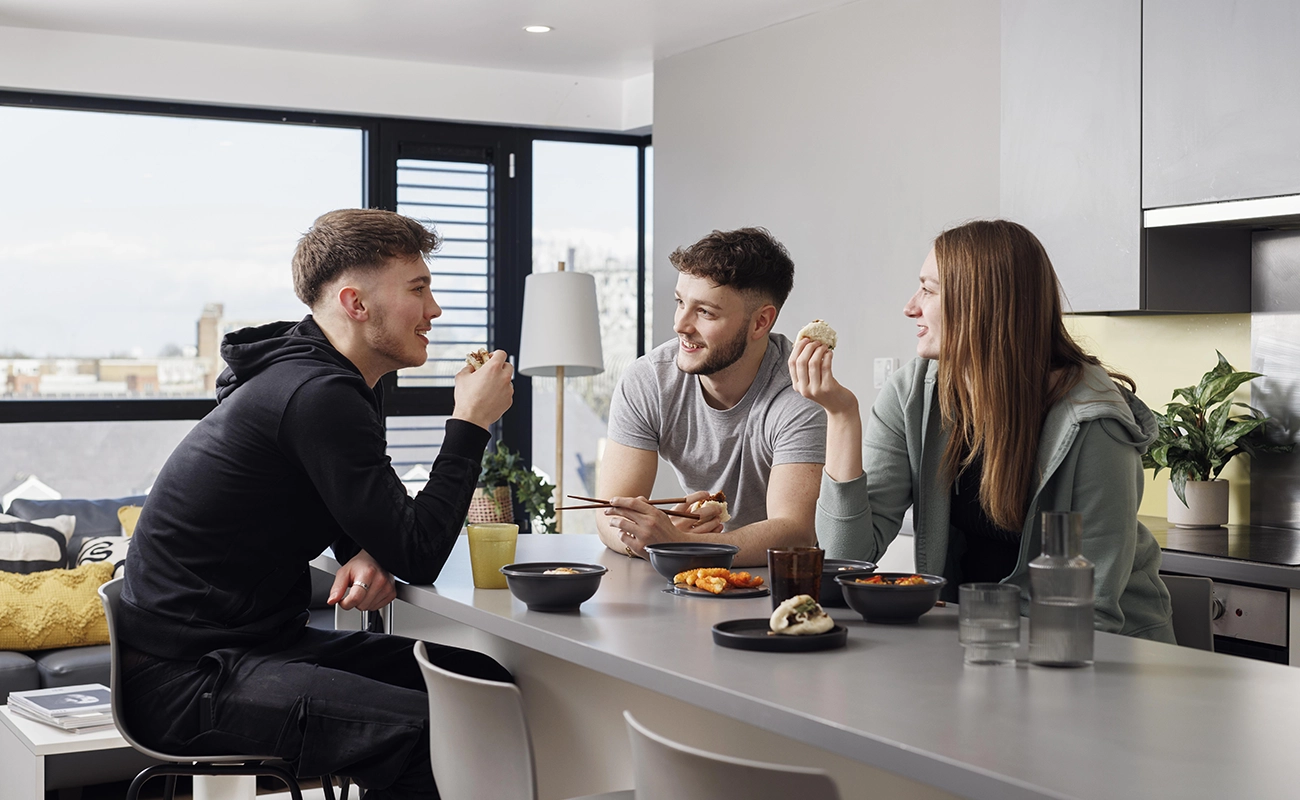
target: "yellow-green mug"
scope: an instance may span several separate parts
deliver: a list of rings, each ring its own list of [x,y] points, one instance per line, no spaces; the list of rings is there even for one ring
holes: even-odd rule
[[[519,525],[511,523],[472,523],[467,526],[474,587],[482,589],[507,589],[506,577],[499,572],[501,567],[514,562]]]

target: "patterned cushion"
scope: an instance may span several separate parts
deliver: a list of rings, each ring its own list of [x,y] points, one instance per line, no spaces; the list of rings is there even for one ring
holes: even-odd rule
[[[0,573],[0,650],[36,650],[92,644],[108,644],[107,624],[97,592],[100,586],[112,578],[113,566],[106,562],[95,562],[73,569],[55,569],[29,574]]]
[[[75,518],[68,516],[30,521],[0,514],[0,571],[26,574],[63,567],[66,560],[67,543],[75,528]]]
[[[100,562],[107,562],[114,566],[114,577],[120,576],[125,566],[125,562],[131,539],[125,536],[101,537],[85,540],[76,559],[76,565],[80,566],[87,563]]]
[[[142,495],[121,498],[88,500],[81,499],[37,500],[17,498],[12,501],[8,513],[23,519],[30,520],[66,515],[76,516],[76,533],[72,536],[68,549],[70,558],[66,566],[75,566],[75,558],[79,554],[83,540],[103,536],[119,536],[125,533],[117,512],[121,507],[131,505],[142,505],[147,498]]]

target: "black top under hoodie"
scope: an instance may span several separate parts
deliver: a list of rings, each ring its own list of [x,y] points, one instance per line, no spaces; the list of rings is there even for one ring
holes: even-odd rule
[[[282,322],[236,331],[223,338],[221,353],[228,366],[217,381],[217,407],[195,426],[168,459],[149,494],[136,527],[127,562],[119,626],[122,641],[136,649],[162,658],[194,660],[218,648],[255,646],[296,632],[305,625],[310,594],[308,562],[330,545],[341,564],[363,548],[387,570],[413,584],[435,581],[457,538],[478,477],[489,432],[463,420],[448,419],[444,441],[426,486],[411,499],[387,458],[381,391],[368,387],[358,369],[331,345],[310,315],[299,323]]]

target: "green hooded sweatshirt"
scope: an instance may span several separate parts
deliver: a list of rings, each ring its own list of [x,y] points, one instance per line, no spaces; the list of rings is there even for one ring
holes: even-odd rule
[[[1048,410],[1036,455],[1040,478],[1030,498],[1016,569],[1002,581],[1020,586],[1023,615],[1028,613],[1029,583],[1028,562],[1041,552],[1041,511],[1077,511],[1083,515],[1082,554],[1095,564],[1095,628],[1174,644],[1169,593],[1158,575],[1162,552],[1149,530],[1136,519],[1144,484],[1141,456],[1155,437],[1155,416],[1140,399],[1110,379],[1102,368],[1090,366],[1067,396]],[[865,426],[864,475],[842,483],[823,475],[816,519],[817,536],[828,557],[875,560],[898,534],[906,510],[913,508],[915,560],[918,572],[948,576],[947,596],[956,598],[955,574],[966,544],[962,533],[950,525],[951,482],[938,477],[947,437],[936,397],[937,361],[917,358],[905,365],[880,392]]]

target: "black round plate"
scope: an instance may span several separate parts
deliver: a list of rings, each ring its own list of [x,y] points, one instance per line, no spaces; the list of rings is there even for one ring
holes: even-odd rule
[[[726,589],[720,594],[714,594],[705,590],[683,585],[674,585],[663,589],[664,593],[684,596],[718,598],[724,599],[731,598],[751,598],[771,595],[769,589],[765,586],[746,588],[735,587]]]
[[[712,636],[716,645],[737,649],[774,652],[806,652],[833,649],[845,646],[847,639],[847,628],[837,625],[825,633],[808,635],[775,635],[769,633],[770,618],[755,619],[739,619],[722,622],[712,626]]]

